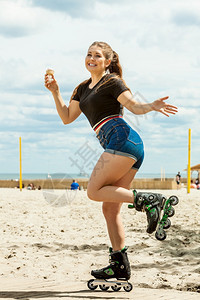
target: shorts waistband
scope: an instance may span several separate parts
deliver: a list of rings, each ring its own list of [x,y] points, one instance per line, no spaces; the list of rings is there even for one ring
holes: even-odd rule
[[[122,116],[120,115],[112,115],[114,116],[109,116],[103,119],[99,122],[93,126],[93,130],[96,132],[100,126],[101,126],[106,122],[109,120],[117,118],[122,118]]]

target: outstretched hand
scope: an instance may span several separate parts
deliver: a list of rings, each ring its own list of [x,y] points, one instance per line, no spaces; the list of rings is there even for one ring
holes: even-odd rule
[[[169,96],[166,97],[164,97],[154,101],[153,103],[152,101],[152,109],[155,111],[157,111],[167,116],[168,118],[169,116],[169,114],[176,114],[178,112],[178,108],[177,107],[170,104],[163,102],[169,98]]]
[[[49,75],[45,74],[45,87],[51,91],[51,92],[55,92],[59,90],[59,87],[57,81],[55,80],[54,75],[51,75],[52,79],[50,81],[49,79]]]

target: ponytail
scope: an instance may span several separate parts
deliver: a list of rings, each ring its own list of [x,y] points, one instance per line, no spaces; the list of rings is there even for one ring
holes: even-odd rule
[[[107,71],[108,69],[110,73],[114,73],[118,75],[121,79],[122,77],[122,68],[119,61],[119,57],[117,53],[114,50],[113,52],[113,57],[110,64],[107,69]]]

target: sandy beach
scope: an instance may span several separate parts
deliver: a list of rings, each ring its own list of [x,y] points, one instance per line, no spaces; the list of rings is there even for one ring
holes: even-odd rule
[[[1,242],[0,253],[0,299],[118,299],[178,299],[200,299],[200,225],[199,218],[200,190],[192,190],[188,195],[186,189],[158,191],[168,196],[177,195],[180,201],[176,209],[176,214],[171,218],[172,226],[167,231],[167,239],[163,241],[157,241],[153,235],[146,234],[146,214],[128,209],[127,204],[123,204],[122,213],[125,225],[126,237],[126,243],[129,247],[128,252],[132,270],[132,276],[130,281],[133,285],[133,289],[129,294],[123,290],[115,292],[110,289],[106,292],[100,290],[90,291],[87,287],[87,281],[92,278],[90,274],[91,269],[107,266],[108,260],[108,249],[110,245],[101,208],[101,203],[90,201],[87,197],[86,191],[44,190],[24,190],[0,188],[0,238]]]

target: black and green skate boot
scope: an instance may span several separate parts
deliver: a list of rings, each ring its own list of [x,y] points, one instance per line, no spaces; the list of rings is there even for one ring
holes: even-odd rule
[[[156,229],[157,225],[159,221],[163,203],[165,201],[165,197],[161,194],[153,193],[140,193],[142,192],[137,193],[135,189],[133,192],[134,196],[134,201],[133,205],[128,205],[129,208],[134,208],[138,211],[144,211],[146,212],[148,225],[147,226],[147,233],[153,233]]]
[[[110,263],[107,267],[100,269],[91,271],[91,275],[93,276],[97,279],[106,279],[115,278],[119,280],[126,280],[130,279],[131,274],[131,270],[127,254],[127,247],[125,247],[120,251],[112,251],[112,248],[110,248],[110,258],[109,263]]]

